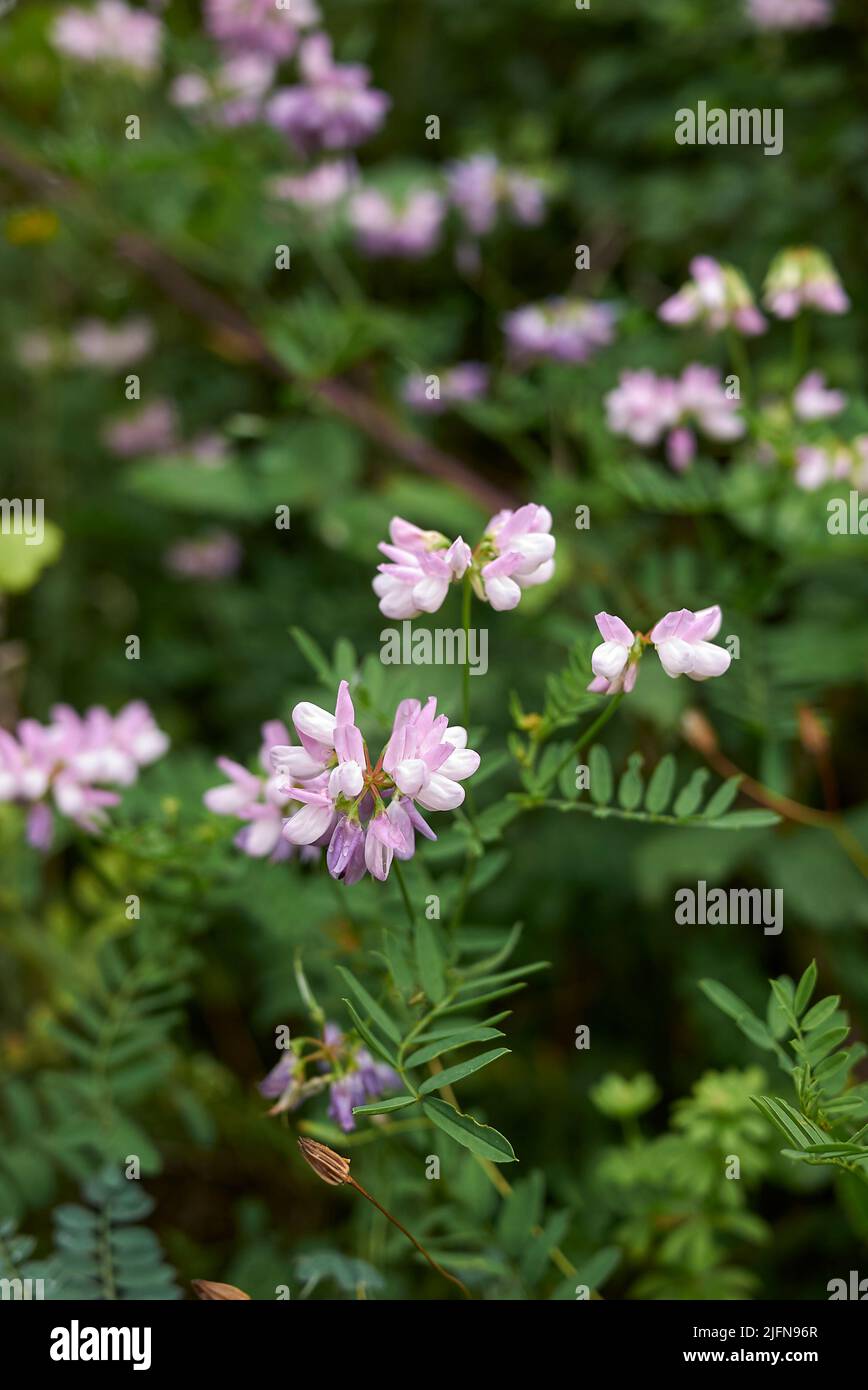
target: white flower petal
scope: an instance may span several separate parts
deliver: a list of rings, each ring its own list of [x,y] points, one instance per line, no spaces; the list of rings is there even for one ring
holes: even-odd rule
[[[426,810],[454,810],[465,800],[465,790],[456,782],[439,772],[432,774],[426,786],[415,798]]]

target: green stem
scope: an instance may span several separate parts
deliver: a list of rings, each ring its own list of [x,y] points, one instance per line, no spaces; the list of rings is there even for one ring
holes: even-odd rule
[[[810,325],[808,315],[803,312],[797,315],[793,322],[792,349],[792,383],[794,390],[804,375],[807,366],[810,340]]]
[[[735,371],[740,381],[742,398],[750,398],[751,374],[749,359],[742,338],[734,329],[730,328],[727,332],[727,344],[731,361]]]
[[[393,860],[393,867],[396,879],[398,883],[411,929],[415,929],[415,916],[404,878],[400,863],[395,857]]]
[[[464,635],[464,657],[462,686],[463,708],[463,721],[465,728],[469,731],[471,705],[470,696],[470,651],[469,634],[472,604],[472,590],[469,570],[464,574],[462,596],[462,627]]]
[[[607,701],[606,707],[593,723],[582,734],[556,769],[552,780],[556,782],[560,774],[570,761],[575,758],[612,716],[618,707],[624,696],[625,691],[621,691],[613,696],[606,697]]]

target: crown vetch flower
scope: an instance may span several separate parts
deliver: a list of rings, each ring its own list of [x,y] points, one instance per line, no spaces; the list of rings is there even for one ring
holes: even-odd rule
[[[747,0],[747,8],[749,16],[760,29],[798,30],[826,25],[832,20],[833,10],[830,0]]]
[[[119,803],[119,794],[103,789],[107,786],[128,786],[137,780],[139,770],[162,756],[170,744],[167,735],[158,728],[147,705],[138,700],[124,706],[115,717],[102,707],[91,707],[83,717],[66,704],[51,708],[52,722],[46,725],[32,719],[21,720],[14,734],[0,728],[0,801],[13,801],[28,806],[27,841],[39,850],[49,850],[53,837],[53,814],[46,798],[50,795],[58,812],[89,833],[97,832],[106,819],[106,809]]]
[[[489,370],[483,363],[468,361],[459,363],[436,374],[439,383],[436,394],[432,393],[429,384],[430,378],[421,372],[412,373],[405,379],[402,390],[403,399],[416,410],[439,414],[450,405],[477,400],[486,394],[489,381]]]
[[[739,413],[739,401],[728,396],[718,369],[695,363],[687,366],[679,379],[658,376],[650,369],[622,372],[617,387],[605,397],[608,424],[614,433],[626,436],[643,447],[655,446],[665,433],[667,458],[673,468],[682,472],[692,461],[696,451],[695,427],[713,440],[730,441],[743,437],[747,426]]]
[[[263,100],[274,79],[276,67],[273,59],[260,53],[250,52],[235,55],[221,65],[212,77],[208,78],[197,72],[183,72],[173,81],[169,94],[173,104],[184,109],[203,112],[216,123],[231,128],[251,123],[261,117]]]
[[[74,7],[64,9],[57,15],[51,30],[51,41],[58,51],[77,61],[124,69],[138,76],[150,76],[159,65],[163,26],[158,16],[128,6],[121,0],[99,0],[91,10]]]
[[[205,0],[205,24],[210,35],[232,52],[264,54],[281,61],[289,57],[297,48],[299,31],[316,23],[320,17],[319,10],[313,0],[293,0],[289,6],[278,6],[274,0]]]
[[[437,839],[414,803],[429,811],[453,810],[465,800],[462,783],[479,768],[479,754],[467,748],[467,730],[450,726],[445,715],[436,715],[436,699],[431,696],[423,707],[418,700],[403,700],[396,712],[391,736],[374,767],[355,719],[347,681],[341,681],[334,715],[306,701],[295,706],[292,717],[303,751],[282,744],[271,749],[271,764],[279,774],[294,779],[285,789],[302,807],[284,823],[283,834],[291,844],[327,846],[326,864],[332,876],[350,884],[358,881],[366,871],[379,880],[387,879],[394,856],[407,860],[415,853],[415,834]]]
[[[553,297],[541,303],[524,306],[506,315],[502,323],[510,351],[516,360],[524,362],[546,358],[567,363],[585,362],[599,349],[610,344],[614,336],[615,311],[612,305],[577,298]]]
[[[281,833],[293,794],[285,785],[285,777],[273,769],[271,751],[275,745],[289,745],[290,734],[282,720],[266,721],[261,727],[262,743],[259,754],[259,762],[266,775],[260,776],[231,759],[221,756],[215,763],[227,779],[225,783],[206,791],[203,796],[204,805],[215,814],[233,817],[245,823],[234,839],[235,846],[252,858],[268,858],[271,863],[281,862],[292,855],[292,847]]]
[[[766,320],[756,306],[750,288],[739,271],[730,265],[721,263],[711,257],[702,255],[693,258],[689,266],[691,277],[676,294],[664,301],[658,308],[658,317],[664,322],[673,326],[684,326],[699,322],[711,332],[717,332],[730,327],[747,337],[763,333],[767,327]]]
[[[795,318],[803,309],[810,308],[831,315],[842,315],[850,309],[850,302],[832,262],[825,253],[814,247],[785,249],[775,257],[769,269],[764,285],[764,304],[776,317],[787,320]]]
[[[715,605],[696,612],[684,609],[667,613],[652,629],[650,636],[666,673],[673,678],[686,673],[693,680],[699,681],[724,674],[731,664],[731,653],[707,640],[719,632],[723,616],[719,606]]]
[[[425,532],[396,516],[389,524],[391,543],[381,542],[378,548],[388,558],[378,566],[378,574],[373,582],[374,591],[380,600],[379,607],[385,616],[395,619],[413,618],[423,612],[434,613],[441,607],[452,581],[461,579],[471,562],[471,550],[461,537],[450,543],[447,537],[436,531]]]
[[[359,248],[369,256],[417,259],[429,254],[437,248],[446,208],[442,196],[434,189],[415,189],[396,202],[374,189],[363,189],[352,197],[349,206],[349,221],[354,230]]]
[[[718,633],[722,620],[721,610],[717,605],[695,612],[685,609],[670,612],[657,622],[648,635],[632,632],[621,618],[604,612],[596,615],[595,621],[604,641],[593,650],[591,661],[594,678],[588,686],[589,691],[610,695],[630,692],[635,686],[639,662],[647,645],[654,645],[666,673],[673,678],[683,674],[699,681],[724,674],[731,663],[731,653],[707,640]]]
[[[516,510],[505,509],[491,517],[476,549],[472,551],[460,536],[453,542],[438,532],[425,532],[396,516],[390,524],[391,544],[381,543],[379,549],[387,556],[372,584],[380,600],[380,609],[388,618],[410,619],[422,612],[436,612],[444,601],[450,584],[469,573],[474,592],[497,611],[510,610],[518,606],[523,589],[545,583],[554,573],[555,540],[551,534],[552,516],[546,507],[530,503]]]
[[[386,1092],[401,1089],[401,1079],[391,1067],[374,1059],[366,1048],[352,1037],[348,1038],[335,1023],[325,1022],[321,1039],[299,1039],[282,1052],[279,1061],[259,1084],[260,1095],[275,1101],[269,1113],[276,1114],[294,1110],[312,1096],[329,1089],[329,1115],[346,1133],[356,1128],[352,1108],[377,1099]]]
[[[793,409],[797,418],[806,421],[830,418],[838,414],[845,409],[847,402],[847,395],[841,391],[827,388],[824,374],[820,371],[811,371],[799,382],[793,393]]]
[[[378,131],[391,104],[390,96],[369,86],[370,72],[364,65],[335,63],[332,58],[331,42],[325,34],[317,33],[302,43],[299,56],[302,84],[278,89],[267,104],[266,117],[271,124],[288,136],[302,153],[350,148],[359,145]]]
[[[550,511],[544,506],[530,503],[516,510],[504,509],[490,519],[478,551],[473,574],[474,590],[497,611],[510,610],[518,606],[523,589],[547,582],[554,573],[555,538],[551,535],[552,518]]]
[[[494,154],[479,153],[447,164],[447,181],[450,200],[457,209],[468,231],[475,237],[486,235],[495,225],[499,208],[505,206],[517,222],[526,225],[537,225],[542,219],[545,209],[544,186],[541,181],[521,171],[504,168]]]

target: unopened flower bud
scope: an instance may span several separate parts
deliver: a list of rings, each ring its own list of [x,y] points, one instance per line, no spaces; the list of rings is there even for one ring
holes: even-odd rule
[[[682,735],[691,746],[705,756],[714,755],[718,750],[718,741],[714,728],[702,713],[696,709],[687,709],[681,718],[680,727]]]
[[[815,757],[826,755],[829,748],[829,737],[826,729],[816,713],[809,706],[801,706],[798,711],[799,735],[803,748],[811,755]]]

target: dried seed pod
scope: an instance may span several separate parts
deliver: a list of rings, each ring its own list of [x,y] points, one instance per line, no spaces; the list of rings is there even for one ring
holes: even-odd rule
[[[229,1301],[244,1300],[249,1301],[250,1296],[237,1287],[230,1284],[203,1280],[192,1280],[192,1287],[197,1297],[204,1301]]]
[[[308,1163],[322,1180],[331,1185],[340,1185],[351,1181],[349,1171],[350,1164],[348,1159],[321,1143],[305,1137],[300,1137],[298,1143],[301,1153]]]

